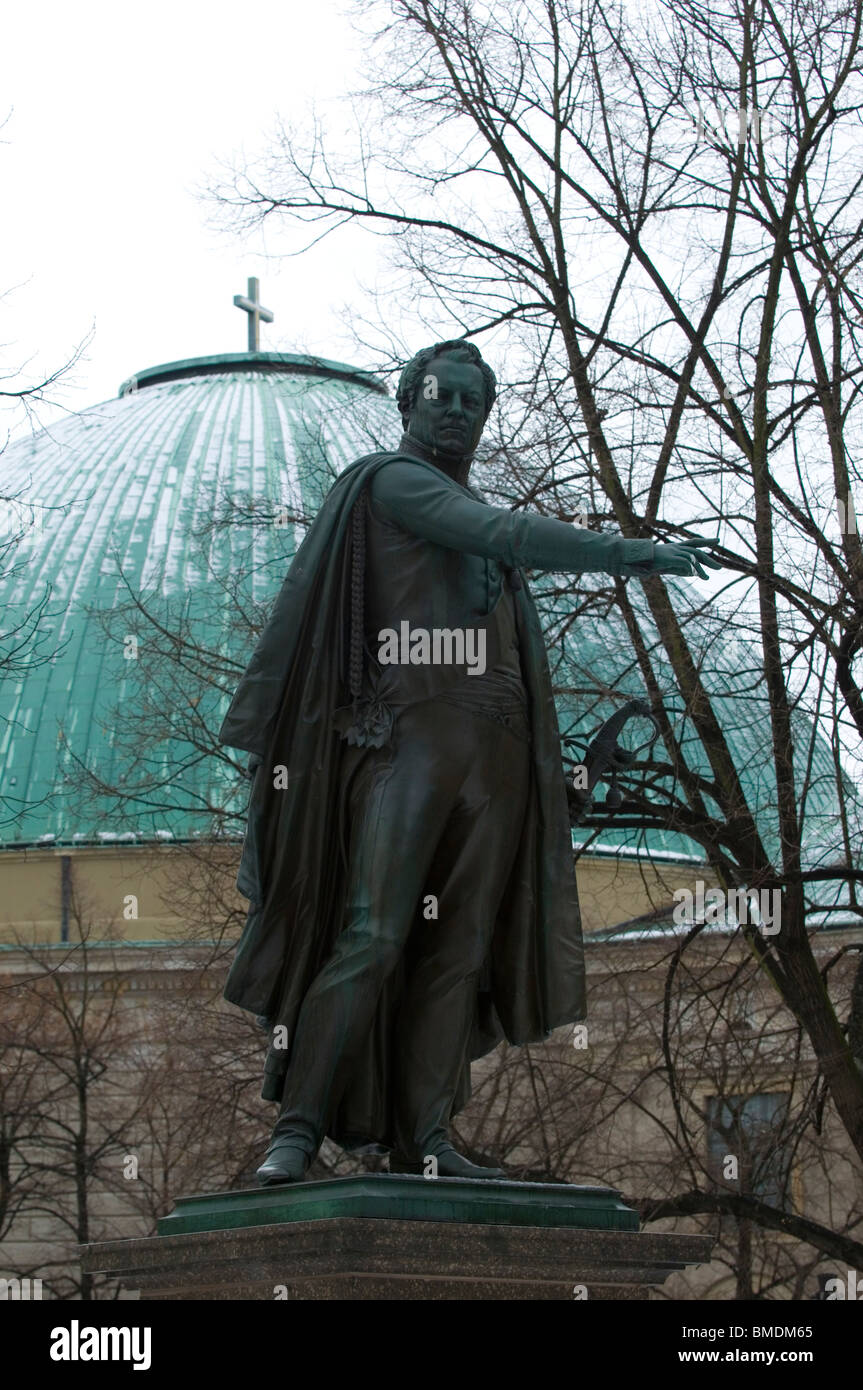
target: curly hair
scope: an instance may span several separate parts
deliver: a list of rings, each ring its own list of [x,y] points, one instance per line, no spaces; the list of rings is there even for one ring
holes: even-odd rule
[[[407,363],[400,376],[396,397],[396,401],[406,427],[428,364],[435,358],[445,356],[467,361],[479,367],[483,377],[485,393],[485,420],[489,416],[496,397],[496,377],[474,344],[464,339],[442,342],[421,350]]]

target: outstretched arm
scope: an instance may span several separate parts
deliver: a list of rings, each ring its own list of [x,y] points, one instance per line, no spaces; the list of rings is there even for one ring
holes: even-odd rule
[[[372,500],[380,514],[409,532],[444,547],[480,555],[511,567],[572,572],[596,572],[635,577],[656,573],[705,574],[702,565],[720,569],[719,563],[697,551],[709,542],[695,542],[682,545],[661,545],[649,540],[630,540],[618,535],[595,532],[536,514],[489,506],[470,497],[444,474],[400,460],[377,470],[371,486]]]

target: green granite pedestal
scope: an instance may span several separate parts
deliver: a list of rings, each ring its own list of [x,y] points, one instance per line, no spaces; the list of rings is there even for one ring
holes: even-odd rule
[[[155,1237],[82,1246],[82,1265],[92,1273],[110,1274],[143,1299],[197,1300],[460,1299],[644,1299],[674,1271],[709,1260],[712,1239],[702,1236],[657,1234],[638,1230],[638,1217],[614,1188],[372,1174],[339,1179],[182,1198],[160,1223]]]

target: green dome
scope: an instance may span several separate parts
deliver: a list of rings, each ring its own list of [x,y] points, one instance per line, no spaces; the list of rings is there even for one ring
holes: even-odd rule
[[[327,360],[276,353],[244,353],[174,362],[139,373],[123,385],[119,399],[94,407],[8,447],[3,456],[5,494],[19,499],[13,512],[36,520],[16,554],[13,572],[0,578],[3,623],[0,650],[12,649],[14,631],[42,596],[48,595],[36,660],[2,677],[0,749],[2,844],[114,842],[117,838],[185,838],[204,823],[195,812],[223,799],[225,770],[184,763],[187,786],[173,798],[181,809],[166,815],[143,809],[132,829],[117,823],[114,800],[80,802],[78,758],[108,785],[116,785],[126,772],[115,734],[136,685],[121,641],[108,641],[97,615],[129,602],[130,593],[183,606],[184,615],[211,625],[220,597],[215,579],[243,563],[248,602],[264,605],[275,593],[302,529],[279,521],[279,513],[313,515],[334,478],[353,458],[392,444],[401,434],[398,413],[385,385],[369,373]],[[276,517],[276,525],[244,524],[241,518],[195,542],[217,499],[254,498]],[[167,782],[176,783],[175,751],[166,745],[150,759],[162,757]],[[210,630],[210,641],[224,645],[226,638]]]

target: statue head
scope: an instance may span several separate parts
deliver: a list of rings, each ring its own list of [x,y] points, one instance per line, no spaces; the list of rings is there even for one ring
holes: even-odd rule
[[[454,457],[466,456],[474,452],[496,397],[496,378],[476,347],[462,339],[438,343],[417,353],[404,368],[399,381],[397,399],[406,432],[422,444]]]

